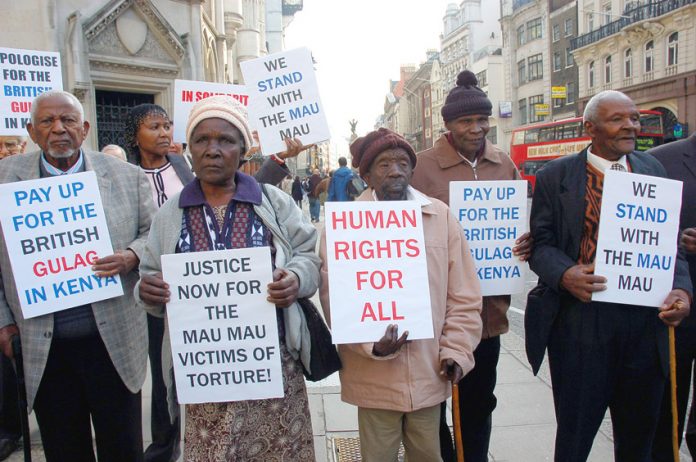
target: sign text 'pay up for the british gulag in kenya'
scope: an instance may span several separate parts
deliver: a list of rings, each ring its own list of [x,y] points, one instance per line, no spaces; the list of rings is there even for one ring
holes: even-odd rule
[[[178,398],[181,403],[223,402],[283,397],[283,383],[275,306],[267,301],[267,284],[272,281],[271,257],[269,246],[252,248],[162,255],[163,278],[169,284],[171,296],[166,308]]]
[[[461,224],[474,259],[483,296],[515,294],[524,291],[524,280],[526,265],[512,253],[516,240],[524,234],[527,226],[527,182],[523,180],[509,181],[462,181],[450,182],[450,209]]]
[[[235,99],[245,106],[248,106],[248,95],[246,86],[242,85],[228,84],[199,81],[181,80],[177,79],[175,82],[174,91],[175,97],[174,104],[173,127],[173,141],[182,143],[187,142],[186,137],[186,127],[189,115],[193,107],[198,101],[212,96],[221,95],[229,96]]]
[[[326,202],[326,237],[333,341],[337,344],[369,342],[378,341],[384,334],[388,324],[397,324],[401,333],[409,330],[409,339],[433,338],[433,328],[422,220],[420,205],[414,201],[362,201],[358,202]]]
[[[607,277],[607,290],[593,293],[591,300],[644,306],[659,307],[672,289],[676,260],[679,219],[681,206],[682,182],[643,175],[607,170],[604,179],[594,274]]]
[[[0,185],[0,197],[6,198],[0,210],[0,220],[14,276],[17,293],[24,317],[30,318],[122,295],[123,291],[119,276],[97,277],[91,268],[96,259],[114,254],[95,173],[87,172],[4,184]]]
[[[42,93],[52,90],[63,90],[60,57],[59,52],[53,52],[6,48],[0,48],[0,84],[2,88],[0,95],[0,136],[16,135],[21,136],[27,136],[26,126],[29,122],[32,101]]]
[[[266,56],[256,59],[242,62],[240,66],[250,95],[249,114],[250,125],[258,131],[263,154],[272,154],[287,150],[285,138],[299,138],[304,145],[329,140],[330,134],[325,113],[321,103],[311,54],[308,48],[300,48]]]

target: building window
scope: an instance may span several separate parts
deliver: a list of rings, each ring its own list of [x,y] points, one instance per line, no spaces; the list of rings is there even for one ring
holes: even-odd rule
[[[561,55],[559,52],[555,52],[553,60],[554,64],[554,71],[556,72],[561,70],[562,66],[562,60]]]
[[[487,74],[486,70],[484,70],[476,74],[477,79],[479,83],[479,88],[483,88],[483,87],[487,86]]]
[[[522,60],[518,62],[518,84],[521,85],[525,83],[526,81],[526,69],[525,60]]]
[[[574,65],[575,64],[574,59],[571,48],[566,48],[566,67],[570,67]]]
[[[588,13],[587,16],[587,27],[588,31],[593,31],[594,29],[594,14],[592,13]]]
[[[629,48],[625,50],[624,55],[624,78],[628,78],[632,77],[632,50]]]
[[[490,127],[488,134],[486,136],[487,139],[494,145],[498,143],[497,136],[497,126],[492,126],[494,127]]]
[[[612,58],[611,56],[607,56],[604,61],[604,73],[605,81],[604,79],[605,84],[607,84],[611,83],[612,79],[611,67],[612,65]]]
[[[524,25],[522,25],[517,28],[517,42],[518,46],[524,45],[525,43],[525,29]]]
[[[654,50],[654,42],[651,40],[645,44],[644,61],[644,71],[647,73],[654,71],[654,58],[653,54]]]
[[[561,33],[560,28],[560,24],[554,24],[552,27],[552,34],[553,42],[556,42],[560,40]]]
[[[527,22],[527,32],[528,42],[536,39],[542,38],[542,22],[541,18],[537,18]]]
[[[527,75],[529,81],[538,80],[543,78],[543,60],[542,55],[543,54],[539,53],[528,58],[527,68]]]
[[[675,32],[668,36],[667,59],[667,66],[673,66],[678,64],[678,32]]]
[[[565,36],[569,36],[573,34],[573,30],[574,26],[572,17],[565,20],[565,27],[564,34]]]
[[[555,108],[559,108],[563,106],[564,106],[566,100],[561,98],[554,98],[553,101],[553,107]]]
[[[612,13],[612,9],[611,4],[605,4],[602,9],[603,9],[602,14],[602,25],[607,25],[610,21],[611,23]]]
[[[526,124],[527,122],[527,110],[526,99],[523,98],[518,101],[518,105],[520,117],[520,124]]]
[[[575,83],[573,80],[572,82],[568,82],[566,85],[566,104],[570,104],[575,102]]]
[[[545,116],[536,116],[536,109],[535,105],[544,103],[543,95],[536,95],[529,97],[528,105],[529,113],[529,118],[530,122],[536,122],[544,120]]]
[[[596,62],[592,61],[588,64],[588,87],[592,89],[595,85],[595,63]]]

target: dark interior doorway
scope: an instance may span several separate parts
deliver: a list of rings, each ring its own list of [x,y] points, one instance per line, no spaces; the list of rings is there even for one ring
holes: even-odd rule
[[[118,92],[114,91],[96,90],[95,94],[96,98],[96,102],[98,145],[100,150],[105,146],[109,144],[116,144],[126,149],[123,134],[123,121],[131,108],[140,104],[150,103],[154,103],[154,95],[150,94]],[[129,154],[129,161],[134,162]]]

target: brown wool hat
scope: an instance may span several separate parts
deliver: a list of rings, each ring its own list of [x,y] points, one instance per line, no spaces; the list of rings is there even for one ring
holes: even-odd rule
[[[352,157],[352,167],[358,168],[361,176],[366,174],[375,158],[381,153],[389,149],[397,148],[401,148],[405,150],[411,160],[412,167],[416,166],[416,155],[414,150],[410,144],[400,135],[386,128],[379,128],[378,130],[373,131],[362,137],[356,139],[350,146],[350,150]]]
[[[441,114],[445,123],[447,123],[460,117],[470,115],[492,115],[492,104],[485,92],[478,87],[478,81],[475,75],[469,70],[464,70],[458,75],[456,85],[449,93],[441,110]]]

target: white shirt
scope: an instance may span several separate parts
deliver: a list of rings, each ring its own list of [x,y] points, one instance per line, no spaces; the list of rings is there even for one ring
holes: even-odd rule
[[[611,168],[612,164],[617,163],[621,164],[624,168],[627,173],[629,170],[626,158],[626,155],[624,155],[616,161],[612,161],[608,160],[596,155],[591,152],[591,145],[587,150],[587,159],[588,163],[599,171],[603,173],[607,170]]]

